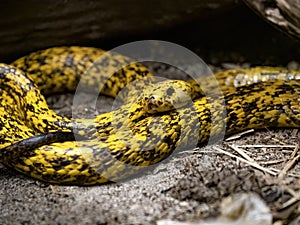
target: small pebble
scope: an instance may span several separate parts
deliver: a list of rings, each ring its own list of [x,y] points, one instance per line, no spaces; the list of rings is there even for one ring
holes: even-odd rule
[[[297,70],[299,70],[300,66],[298,62],[296,61],[292,61],[288,63],[287,66],[288,69]]]

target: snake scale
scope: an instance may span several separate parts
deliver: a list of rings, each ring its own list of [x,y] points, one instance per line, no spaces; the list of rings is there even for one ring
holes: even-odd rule
[[[250,128],[279,127],[300,127],[300,72],[282,68],[262,67],[229,70],[213,74],[222,92],[222,97],[215,94],[216,84],[211,84],[209,77],[203,78],[199,84],[195,81],[171,80],[156,82],[148,69],[139,63],[134,63],[127,57],[90,47],[73,47],[56,47],[35,52],[21,58],[10,64],[0,64],[0,82],[1,88],[0,103],[0,162],[22,173],[43,181],[60,184],[93,185],[124,179],[144,168],[157,163],[168,157],[179,146],[188,147],[191,141],[200,144],[207,142],[210,137],[218,136],[226,126],[226,135]],[[71,119],[59,115],[49,108],[43,95],[76,90],[79,81],[90,90],[114,97],[118,95],[125,102],[119,108],[91,119]],[[202,89],[203,84],[212,94],[206,97]],[[129,84],[137,80],[136,86],[131,89]],[[121,69],[115,72],[118,65]]]

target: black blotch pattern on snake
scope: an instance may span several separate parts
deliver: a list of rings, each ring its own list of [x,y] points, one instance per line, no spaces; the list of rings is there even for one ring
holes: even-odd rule
[[[204,143],[212,136],[218,136],[226,126],[226,135],[250,128],[277,127],[300,127],[300,95],[299,72],[283,68],[261,67],[223,71],[213,76],[222,92],[222,96],[215,94],[216,84],[211,83],[212,76],[196,81],[169,80],[156,83],[154,77],[146,67],[124,56],[94,48],[82,47],[55,47],[30,54],[17,60],[10,65],[0,64],[1,90],[0,103],[0,161],[5,165],[37,179],[52,183],[65,184],[90,185],[121,180],[150,165],[156,164],[169,156],[179,145],[188,147],[192,139],[199,144]],[[115,97],[120,93],[124,103],[119,109],[100,115],[93,119],[71,119],[60,116],[48,107],[43,94],[47,95],[58,92],[75,91],[79,81],[90,90]],[[211,96],[205,96],[201,86],[211,91]],[[135,87],[126,86],[137,80]],[[121,92],[125,86],[127,91]],[[76,136],[81,138],[75,141]]]

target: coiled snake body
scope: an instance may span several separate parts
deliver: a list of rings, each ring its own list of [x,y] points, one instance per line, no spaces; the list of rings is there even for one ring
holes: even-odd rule
[[[123,179],[141,169],[159,162],[166,158],[179,146],[189,146],[190,142],[204,143],[212,136],[219,136],[226,124],[226,135],[249,128],[278,127],[300,127],[300,73],[282,68],[261,67],[249,69],[228,70],[214,75],[223,94],[224,98],[215,94],[216,84],[211,84],[209,77],[201,79],[200,85],[194,81],[164,81],[156,83],[148,69],[138,63],[133,63],[126,57],[93,48],[77,47],[57,47],[33,53],[17,60],[10,65],[0,64],[1,103],[0,108],[0,161],[7,166],[35,178],[52,183],[87,185],[103,183]],[[114,98],[119,93],[124,103],[120,108],[108,113],[101,114],[94,119],[70,119],[58,115],[48,107],[42,94],[48,94],[75,90],[80,79],[81,84],[88,86],[90,90],[99,91]],[[212,92],[211,96],[205,96],[201,88],[202,84]],[[139,79],[134,88],[128,87],[125,91],[120,92],[126,85]],[[119,65],[120,70],[114,72]]]

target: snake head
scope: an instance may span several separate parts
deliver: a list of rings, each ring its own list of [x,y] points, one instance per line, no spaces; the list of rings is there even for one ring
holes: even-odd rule
[[[156,86],[151,89],[151,93],[144,93],[143,97],[140,104],[143,105],[144,111],[148,113],[152,114],[170,111],[183,106],[189,101],[192,100],[191,97],[193,90],[189,83],[184,82],[186,81],[172,80],[164,81],[154,85]]]
[[[167,112],[176,109],[180,108],[185,105],[192,100],[193,90],[192,86],[188,83],[184,81],[178,80],[167,80],[152,85],[151,87],[146,89],[138,98],[136,102],[131,106],[130,113],[130,119],[133,120],[139,119],[143,116],[147,116],[159,113]]]

